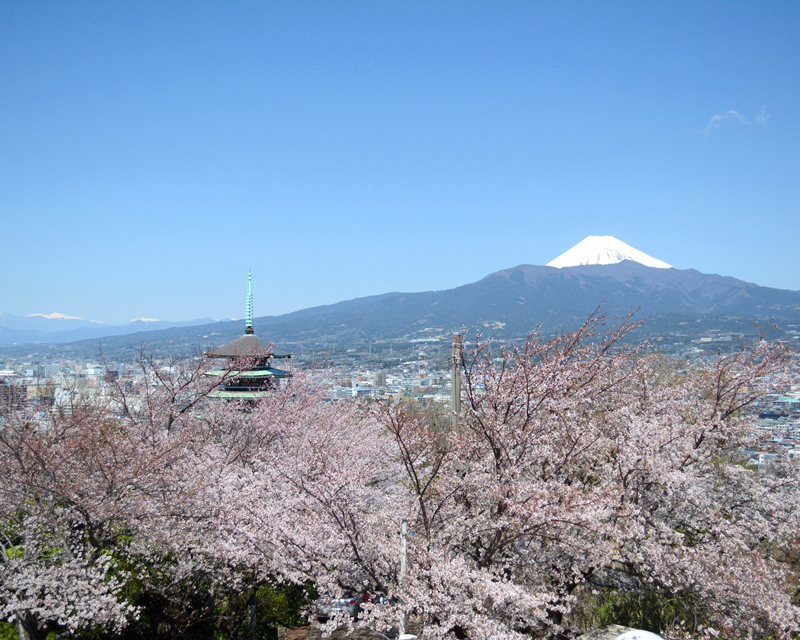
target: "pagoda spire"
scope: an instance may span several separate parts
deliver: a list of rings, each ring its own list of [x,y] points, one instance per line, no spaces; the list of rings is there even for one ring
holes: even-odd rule
[[[252,283],[250,270],[248,272],[248,288],[247,299],[246,322],[245,334],[253,334],[254,332],[252,325],[253,323],[253,304]]]

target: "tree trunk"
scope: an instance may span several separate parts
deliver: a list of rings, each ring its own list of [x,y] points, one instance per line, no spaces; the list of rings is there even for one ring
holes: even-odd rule
[[[257,626],[257,608],[255,603],[252,603],[249,608],[248,612],[247,621],[247,638],[250,639],[254,638]]]
[[[25,613],[17,613],[16,617],[19,640],[46,640],[48,630],[47,627],[40,627],[35,617]]]

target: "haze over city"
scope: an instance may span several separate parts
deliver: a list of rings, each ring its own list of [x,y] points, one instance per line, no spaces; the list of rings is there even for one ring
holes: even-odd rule
[[[800,216],[800,7],[795,3],[339,3],[3,3],[0,7],[0,216],[3,222],[0,312],[22,315],[60,313],[114,324],[141,317],[175,320],[242,317],[247,271],[253,271],[257,317],[373,294],[452,288],[519,264],[545,265],[589,235],[611,235],[662,262],[784,289],[800,290],[800,259],[793,229]]]

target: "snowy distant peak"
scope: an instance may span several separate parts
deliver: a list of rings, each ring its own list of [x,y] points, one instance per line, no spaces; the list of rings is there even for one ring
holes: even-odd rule
[[[41,318],[45,320],[66,321],[77,321],[80,323],[104,324],[102,322],[94,320],[89,320],[75,316],[72,316],[56,312],[48,314],[38,313],[29,314],[27,317],[37,321],[36,318]],[[60,323],[52,323],[54,327]],[[70,323],[74,326],[76,323]]]
[[[33,317],[37,316],[49,319],[77,320],[83,320],[83,318],[71,316],[55,312],[50,314],[34,313],[29,315],[28,317]]]
[[[589,236],[579,243],[547,264],[549,266],[558,268],[587,265],[600,265],[613,264],[626,260],[630,260],[651,267],[666,269],[673,266],[648,255],[611,236]]]
[[[144,317],[139,317],[141,318],[136,318],[131,320],[130,322],[161,322],[157,319],[148,318]]]

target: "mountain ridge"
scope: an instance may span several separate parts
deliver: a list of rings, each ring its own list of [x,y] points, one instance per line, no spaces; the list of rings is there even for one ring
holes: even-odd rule
[[[654,268],[627,260],[613,264],[564,267],[521,265],[489,274],[480,280],[451,289],[410,293],[396,292],[368,296],[300,310],[279,316],[265,316],[254,319],[255,332],[263,342],[276,342],[283,350],[299,344],[359,344],[379,340],[412,339],[428,336],[444,336],[463,327],[470,332],[479,331],[504,339],[522,337],[540,325],[545,333],[574,328],[600,305],[611,317],[624,315],[640,307],[640,317],[651,316],[647,325],[654,332],[674,332],[678,326],[709,317],[736,327],[746,327],[752,322],[773,318],[785,325],[800,324],[800,291],[775,289],[716,274],[704,274],[694,269]],[[103,349],[129,350],[144,343],[174,351],[212,347],[239,336],[244,328],[242,320],[143,332],[103,339]],[[96,340],[81,343],[88,349]]]
[[[0,344],[57,343],[129,334],[144,331],[165,329],[175,327],[193,326],[218,322],[212,318],[203,318],[187,321],[167,321],[139,318],[117,325],[106,324],[96,321],[55,313],[47,315],[43,314],[30,314],[26,316],[18,316],[6,313],[0,313]]]

